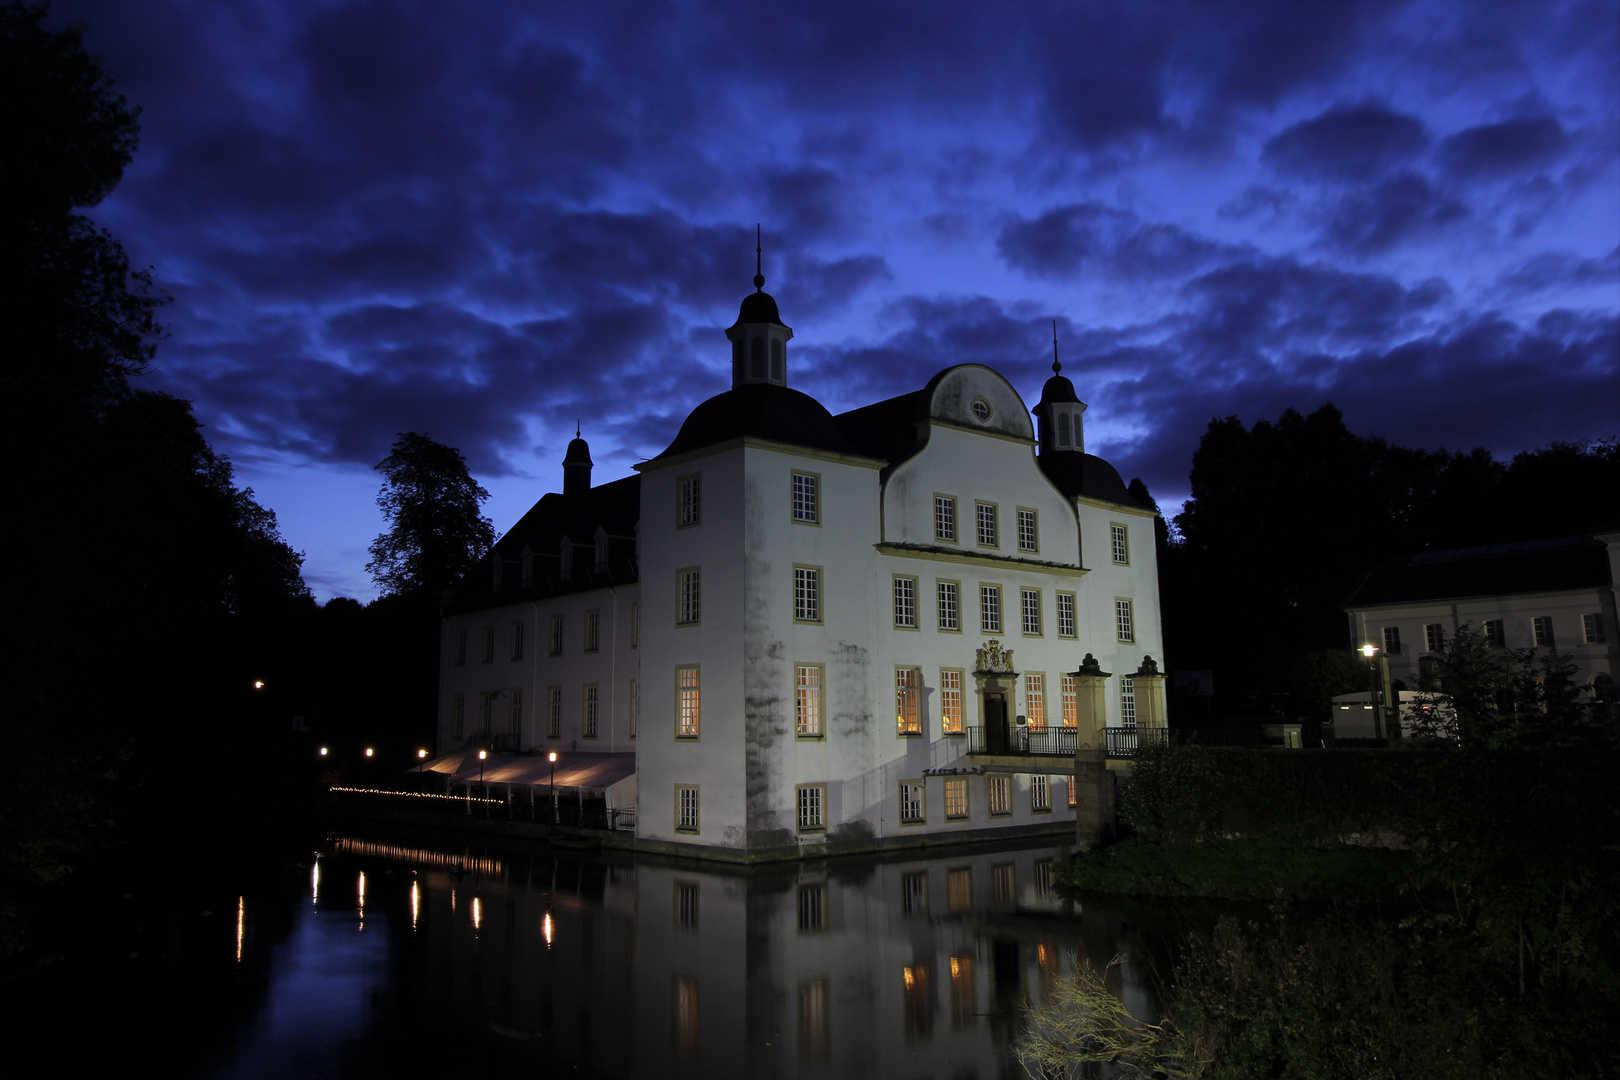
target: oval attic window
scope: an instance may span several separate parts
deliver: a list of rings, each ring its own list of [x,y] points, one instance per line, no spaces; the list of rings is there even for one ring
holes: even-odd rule
[[[971,404],[971,409],[974,416],[980,423],[986,422],[989,418],[991,411],[989,405],[982,399],[975,399]]]

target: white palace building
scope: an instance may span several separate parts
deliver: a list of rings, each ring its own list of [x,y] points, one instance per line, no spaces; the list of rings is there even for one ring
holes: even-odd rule
[[[1152,511],[1135,501],[1113,467],[1084,451],[1083,405],[1057,363],[1034,411],[1001,374],[972,363],[942,370],[918,390],[836,416],[788,383],[788,328],[758,275],[731,328],[732,386],[693,409],[672,443],[626,478],[592,487],[588,445],[576,437],[565,454],[563,492],[544,495],[454,592],[443,623],[439,748],[452,770],[468,766],[471,747],[491,747],[484,780],[600,799],[635,831],[635,847],[746,861],[1075,830],[1074,748],[1101,746],[1101,727],[1163,726],[1162,644]],[[1048,745],[1054,756],[1024,755]]]

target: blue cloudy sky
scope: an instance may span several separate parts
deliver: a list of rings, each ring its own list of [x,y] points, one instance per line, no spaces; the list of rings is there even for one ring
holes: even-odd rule
[[[364,549],[381,528],[373,467],[399,431],[421,430],[461,448],[493,496],[486,510],[501,529],[559,481],[563,447],[581,417],[602,482],[663,449],[690,408],[730,382],[724,336],[753,272],[754,223],[764,223],[768,285],[795,331],[789,381],[837,411],[915,388],[946,364],[983,361],[1005,372],[1033,404],[1050,363],[1051,319],[1057,319],[1065,368],[1088,403],[1088,444],[1173,507],[1185,496],[1191,455],[1212,416],[1260,418],[1335,401],[1353,430],[1410,445],[1514,451],[1620,429],[1620,4],[1575,2],[815,3],[266,2],[57,0],[54,20],[77,20],[142,117],[142,146],[120,189],[94,211],[174,298],[151,385],[193,400],[210,438],[279,518],[317,595],[373,596]]]

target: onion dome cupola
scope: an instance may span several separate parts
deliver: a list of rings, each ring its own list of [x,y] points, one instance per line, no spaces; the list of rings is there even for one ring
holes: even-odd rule
[[[1052,367],[1054,374],[1044,385],[1040,402],[1032,411],[1038,421],[1038,443],[1040,453],[1057,452],[1084,453],[1084,445],[1082,415],[1088,406],[1079,400],[1072,381],[1061,375],[1061,365],[1057,357],[1056,323],[1054,319],[1054,356]]]
[[[793,329],[783,324],[774,298],[763,291],[764,281],[758,228],[756,234],[756,274],[753,280],[756,290],[742,301],[737,322],[725,331],[732,344],[732,387],[762,383],[786,387],[786,344],[793,336]]]
[[[576,423],[576,436],[568,445],[563,463],[564,475],[564,497],[570,497],[587,493],[591,488],[591,474],[593,466],[587,442],[581,437],[578,423]]]

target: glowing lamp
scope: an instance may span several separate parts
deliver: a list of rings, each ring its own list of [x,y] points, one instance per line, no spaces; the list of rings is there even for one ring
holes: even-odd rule
[[[1377,654],[1378,650],[1376,647],[1370,644],[1366,644],[1361,647],[1360,651],[1363,656],[1370,660]]]
[[[324,746],[319,748],[319,755],[324,757],[328,755],[329,751],[328,747]]]
[[[428,751],[424,749],[420,749],[416,752],[419,759],[426,759],[428,755]]]
[[[558,759],[558,755],[556,751],[552,751],[548,753],[548,761],[551,763],[555,763]]]
[[[370,759],[374,754],[374,749],[368,746],[365,750],[365,756]]]
[[[265,685],[264,680],[254,680],[252,684],[253,689],[257,691],[264,689]]]
[[[480,750],[478,753],[478,759],[482,761],[486,760],[487,756],[487,750]]]

